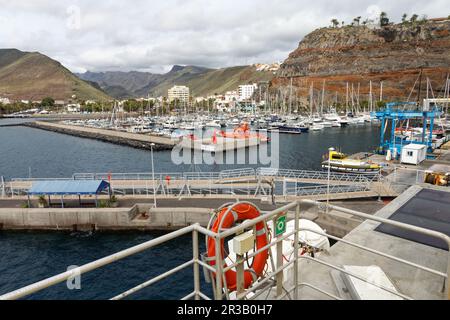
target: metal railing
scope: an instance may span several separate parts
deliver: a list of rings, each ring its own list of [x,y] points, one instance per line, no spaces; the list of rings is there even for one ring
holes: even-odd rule
[[[328,173],[325,171],[296,170],[286,169],[264,168],[259,168],[255,171],[257,176],[266,177],[288,178],[297,179],[302,179],[324,181],[328,180]],[[342,173],[330,172],[330,181],[337,182],[357,183],[366,182],[374,182],[379,181],[380,176],[378,172],[372,173]]]
[[[310,183],[320,184],[324,185],[328,180],[327,172],[317,171],[294,170],[263,168],[256,169],[250,168],[243,169],[229,170],[218,172],[157,173],[153,174],[148,172],[144,173],[74,173],[70,179],[75,180],[103,180],[110,181],[114,190],[119,194],[127,195],[152,195],[156,193],[162,195],[188,195],[192,189],[194,194],[212,195],[217,194],[251,194],[258,195],[256,189],[271,189],[270,179],[284,182],[288,179],[303,181],[307,180]],[[353,188],[347,188],[348,192],[357,192],[364,186],[370,187],[370,184],[380,180],[379,174],[360,174],[330,173],[330,185],[339,184],[357,186]],[[0,191],[5,190],[6,195],[17,196],[26,194],[32,182],[52,180],[57,181],[69,180],[62,178],[14,178],[8,184],[4,181],[3,185],[10,186],[9,188],[4,187]],[[306,195],[311,194],[323,194],[323,189],[319,187],[315,188],[298,188],[298,192],[294,192],[291,187],[290,194],[298,193]],[[238,188],[228,185],[233,183],[240,184]],[[285,189],[281,194],[277,194],[275,189],[275,195],[286,195]],[[342,186],[341,190],[346,189]]]
[[[385,176],[385,181],[386,181],[392,184],[400,184],[409,186],[412,185],[425,182],[425,177],[427,173],[427,170],[424,170],[415,168],[411,168],[395,166],[393,172],[386,177]]]
[[[257,179],[259,177],[274,177],[282,179],[288,178],[297,179],[322,180],[320,181],[328,180],[328,176],[327,172],[321,171],[296,170],[269,168],[260,168],[256,169],[250,168],[226,170],[218,172],[176,172],[154,173],[155,180],[165,180],[168,176],[172,180],[213,180],[249,177]],[[72,175],[71,179],[78,180],[145,180],[152,180],[153,176],[152,172],[144,172],[142,173],[76,173]],[[379,180],[379,173],[363,173],[359,174],[353,173],[338,173],[332,172],[330,175],[330,181],[346,182],[350,183],[355,182],[374,182]],[[28,181],[59,180],[67,180],[67,178],[14,178],[10,181],[24,182]]]
[[[228,170],[217,172],[178,172],[154,173],[155,180],[166,180],[166,178],[170,178],[170,180],[216,180],[230,178],[238,178],[250,176],[255,176],[255,170],[251,168],[242,169]],[[71,177],[76,180],[108,180],[109,178],[112,180],[153,180],[153,175],[150,171],[145,173],[76,173]]]
[[[241,169],[225,170],[220,172],[219,175],[219,179],[242,178],[240,177],[255,177],[256,179],[256,173],[255,169],[251,168],[243,168],[245,169]]]
[[[413,299],[411,297],[344,269],[338,265],[322,260],[318,257],[300,255],[299,231],[306,231],[330,238],[363,251],[385,258],[390,261],[414,268],[434,275],[441,278],[445,281],[445,297],[450,300],[450,253],[447,253],[447,266],[445,271],[437,270],[392,255],[346,239],[332,236],[326,233],[301,227],[299,222],[302,205],[308,205],[323,206],[323,204],[309,200],[294,202],[270,212],[264,213],[259,217],[218,233],[213,232],[196,224],[122,251],[104,258],[14,291],[0,296],[0,300],[20,299],[77,276],[105,266],[135,254],[143,252],[187,234],[192,234],[192,258],[186,262],[120,294],[116,295],[111,299],[117,300],[122,299],[138,292],[189,267],[193,267],[193,275],[194,291],[181,299],[230,299],[230,291],[228,293],[225,272],[234,268],[238,269],[236,299],[255,299],[269,290],[267,286],[276,289],[275,299],[282,299],[289,297],[296,300],[300,298],[299,289],[303,287],[307,287],[325,295],[327,298],[340,299],[343,298],[318,286],[301,280],[302,278],[300,262],[304,260],[335,270],[404,299]],[[273,246],[278,254],[276,262],[272,261],[273,271],[253,283],[248,289],[244,289],[243,276],[245,261],[240,259],[234,263],[226,266],[222,263],[226,257],[222,257],[221,245],[224,239],[251,229],[255,228],[258,223],[272,221],[276,218],[295,209],[295,225],[294,230],[275,238],[265,246],[248,255],[247,260],[268,249],[271,255]],[[387,224],[402,229],[416,232],[442,240],[450,247],[450,239],[447,235],[434,231],[335,206],[329,206],[330,209],[362,218],[366,220]],[[199,244],[199,233],[214,239],[216,255],[214,259],[215,263],[214,267],[200,259]],[[200,266],[212,274],[214,297],[209,297],[201,291]],[[294,247],[293,258],[286,262],[282,257],[282,242],[287,239],[291,240],[294,236]],[[288,282],[284,281],[284,271],[292,266],[292,277],[293,285],[290,289],[285,287]],[[229,204],[228,210],[225,216],[232,211],[234,206],[243,202]]]
[[[3,176],[0,176],[0,197],[4,198],[5,196],[6,198],[7,193],[5,180]]]
[[[330,187],[324,186],[325,185],[306,187],[298,186],[298,185],[291,188],[286,188],[284,196],[308,196],[323,195],[328,193],[333,194],[364,192],[371,191],[370,186],[366,185],[349,185],[351,186],[343,185],[330,185]]]

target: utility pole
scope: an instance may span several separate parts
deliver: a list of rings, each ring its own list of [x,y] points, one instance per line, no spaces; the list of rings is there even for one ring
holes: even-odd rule
[[[157,208],[156,195],[156,183],[155,179],[154,164],[153,149],[155,145],[153,142],[151,145],[151,157],[152,173],[153,187],[154,203],[154,207]]]

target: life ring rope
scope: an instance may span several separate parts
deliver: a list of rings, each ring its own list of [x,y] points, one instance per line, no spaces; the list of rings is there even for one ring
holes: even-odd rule
[[[260,211],[253,205],[246,203],[239,203],[223,207],[212,223],[211,231],[218,233],[219,231],[228,230],[234,226],[239,221],[251,220],[260,217]],[[244,288],[250,287],[252,283],[256,282],[264,273],[267,263],[269,248],[255,255],[252,262],[244,272]],[[216,254],[220,254],[225,268],[227,267],[226,258],[234,263],[227,253],[224,247],[224,239],[221,239],[221,253],[216,253],[216,240],[213,238],[207,238],[207,261],[212,266],[216,266]],[[263,221],[256,224],[255,241],[254,249],[257,251],[269,244],[266,225]],[[227,288],[231,291],[237,290],[237,275],[235,271],[230,269],[224,274]],[[249,259],[246,259],[248,264]]]

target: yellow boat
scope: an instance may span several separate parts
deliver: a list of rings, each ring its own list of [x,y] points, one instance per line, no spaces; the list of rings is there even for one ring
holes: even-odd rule
[[[381,166],[370,161],[365,161],[353,159],[349,159],[347,155],[343,153],[337,151],[333,148],[331,148],[328,155],[328,160],[322,162],[322,168],[328,170],[329,166],[332,171],[355,173],[378,172],[381,168]]]

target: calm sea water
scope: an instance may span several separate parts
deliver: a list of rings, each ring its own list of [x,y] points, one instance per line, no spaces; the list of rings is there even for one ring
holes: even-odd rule
[[[99,173],[112,172],[118,173],[129,172],[151,172],[151,158],[150,151],[142,150],[86,139],[23,127],[0,127],[0,175],[8,179],[28,177],[30,172],[33,177],[46,178],[69,177],[74,173],[80,173],[95,172]],[[344,152],[349,153],[374,150],[378,143],[378,137],[379,127],[368,125],[366,126],[355,126],[344,128],[330,128],[320,132],[311,132],[307,134],[295,135],[280,135],[280,167],[291,169],[308,169],[319,170],[322,158],[329,147],[341,147]],[[217,171],[242,167],[257,167],[257,165],[195,165],[176,165],[172,163],[170,151],[154,152],[155,172],[204,171]],[[11,120],[0,120],[0,124]]]
[[[162,235],[162,233],[104,233],[86,234],[80,233],[0,232],[0,294],[9,292],[56,274],[66,271],[69,266],[79,266],[149,240]],[[108,266],[83,275],[81,279],[81,290],[68,290],[65,282],[28,297],[28,299],[108,299],[192,259],[192,241],[189,235],[156,248],[114,263]],[[129,297],[129,299],[168,300],[178,300],[193,291],[193,279],[192,266],[170,277]],[[202,286],[202,291],[211,296],[211,287],[203,281]],[[204,241],[200,240],[201,252],[205,251]]]
[[[106,143],[22,127],[0,127],[0,175],[8,179],[16,177],[28,177],[30,170],[33,177],[68,177],[77,172],[151,172],[150,152]],[[99,233],[93,234],[6,232],[0,233],[0,294],[5,293],[67,270],[67,266],[83,264],[157,237],[161,233]],[[192,252],[190,235],[150,251],[143,253],[90,273],[82,277],[82,290],[70,291],[62,284],[32,296],[31,299],[107,299],[191,259]],[[344,152],[349,153],[374,150],[378,143],[379,127],[367,126],[328,129],[322,132],[312,132],[300,135],[281,135],[280,167],[295,169],[319,169],[322,156],[330,146],[341,147]],[[188,269],[165,281],[157,284],[131,297],[135,299],[179,299],[193,290],[192,269]],[[236,166],[219,165],[207,166],[173,165],[169,152],[155,152],[155,172],[174,172],[198,170],[204,172],[236,168]],[[0,124],[9,123],[16,120],[0,119]],[[210,290],[209,285],[203,283],[204,292]],[[251,167],[246,164],[238,167]]]

